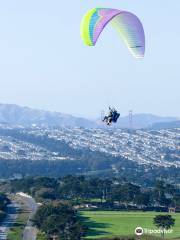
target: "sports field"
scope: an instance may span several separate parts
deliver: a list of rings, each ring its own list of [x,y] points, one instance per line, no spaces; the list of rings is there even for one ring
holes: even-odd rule
[[[90,227],[89,228],[87,239],[94,239],[104,237],[120,236],[124,236],[133,235],[136,227],[140,227],[152,230],[156,230],[156,228],[153,224],[153,218],[157,215],[161,214],[163,213],[151,212],[128,212],[106,211],[82,211],[81,215],[86,226]],[[180,239],[180,214],[171,214],[176,221],[175,225],[173,229],[173,232],[165,235],[166,238],[173,239],[173,238]]]

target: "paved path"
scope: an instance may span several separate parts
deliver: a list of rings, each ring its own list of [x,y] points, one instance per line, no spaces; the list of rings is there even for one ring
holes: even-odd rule
[[[7,240],[7,235],[10,228],[15,222],[15,221],[17,217],[17,210],[19,207],[19,205],[17,203],[13,202],[7,206],[7,216],[5,220],[0,224],[0,240]]]
[[[23,234],[23,240],[36,240],[37,236],[37,232],[36,228],[32,227],[30,227],[26,226],[26,227]]]
[[[32,217],[33,217],[37,210],[38,205],[37,204],[33,198],[27,195],[23,195],[19,197],[24,201],[27,206],[30,212],[28,221],[23,233],[22,239],[25,240],[36,240],[37,236],[37,230],[33,225],[31,221]],[[5,220],[0,224],[0,240],[8,240],[7,237],[10,227],[12,227],[16,220],[18,214],[17,211],[20,207],[20,205],[13,201],[12,202],[12,203],[7,206],[7,216]]]
[[[30,211],[30,213],[28,221],[23,233],[23,240],[36,240],[37,236],[37,230],[33,225],[31,221],[32,217],[33,217],[37,210],[37,204],[33,198],[29,197],[23,197],[23,201],[24,199]]]

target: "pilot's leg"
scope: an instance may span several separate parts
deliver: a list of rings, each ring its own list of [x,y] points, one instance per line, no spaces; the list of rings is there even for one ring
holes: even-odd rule
[[[112,121],[112,118],[108,118],[108,125],[111,125]]]
[[[103,120],[103,122],[108,120],[107,116],[105,116]]]

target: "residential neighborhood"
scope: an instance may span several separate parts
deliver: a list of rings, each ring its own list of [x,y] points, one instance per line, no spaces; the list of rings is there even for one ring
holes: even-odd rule
[[[173,166],[179,169],[180,165],[180,129],[149,130],[135,130],[108,128],[91,129],[81,128],[41,128],[36,126],[29,128],[22,127],[0,126],[0,159],[12,159],[17,160],[24,159],[36,161],[37,160],[53,160],[51,161],[70,160],[74,158],[70,155],[61,155],[60,151],[54,151],[47,148],[26,140],[27,136],[36,137],[43,137],[43,139],[57,141],[57,147],[59,142],[64,143],[71,149],[80,150],[86,150],[86,149],[103,153],[116,157],[121,156],[128,160],[136,162],[141,165],[147,165],[169,167]],[[14,131],[23,136],[23,138],[12,134]]]

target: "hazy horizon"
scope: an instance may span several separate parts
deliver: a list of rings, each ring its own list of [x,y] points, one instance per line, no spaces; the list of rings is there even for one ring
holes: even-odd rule
[[[52,2],[45,0],[26,2],[22,0],[10,1],[0,2],[0,85],[0,102],[20,105],[38,109],[60,112],[93,119],[99,117],[102,110],[106,110],[109,105],[117,107],[123,116],[127,115],[129,110],[133,109],[134,113],[150,113],[161,116],[171,116],[180,117],[180,96],[179,92],[180,86],[180,70],[179,53],[180,31],[179,27],[180,17],[179,13],[180,2],[173,0],[165,2],[161,0],[157,1],[143,2],[139,0],[132,1],[126,0],[106,2],[102,0],[84,1],[79,0],[73,1],[64,1],[60,2],[56,0]],[[89,9],[98,6],[124,9],[134,13],[142,20],[146,35],[146,54],[143,60],[133,59],[115,31],[108,25],[95,48],[84,47],[80,37],[80,23],[83,16]]]
[[[96,120],[101,117],[101,113],[103,112],[101,112],[98,117],[98,115],[94,117],[86,115],[83,115],[83,113],[75,114],[59,111],[55,111],[54,109],[54,111],[49,109],[37,108],[31,106],[15,104],[11,103],[4,103],[0,102],[0,106],[1,104],[6,105],[15,106],[24,108],[28,108],[34,110],[44,111],[58,113],[64,114],[71,115],[74,117],[80,117],[85,118],[91,120]],[[151,115],[159,117],[165,117],[165,118],[167,117],[176,118],[180,120],[179,116],[167,115],[160,115],[150,112],[137,112],[133,111],[133,115],[139,115],[144,114]],[[128,117],[129,113],[129,110],[127,113],[123,114],[121,114],[121,117]],[[108,113],[108,108],[107,111]]]

